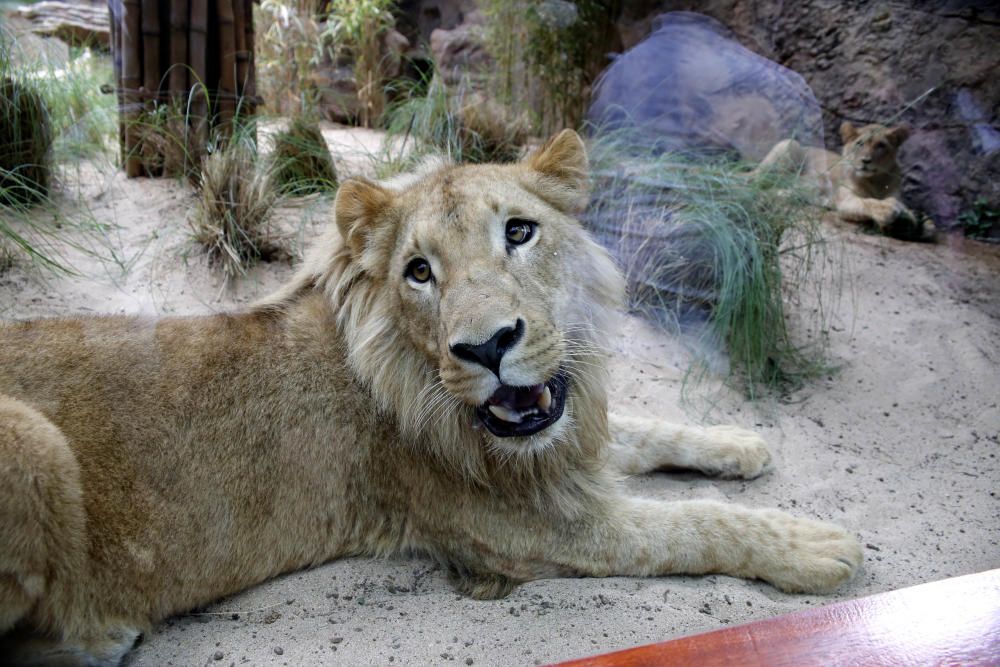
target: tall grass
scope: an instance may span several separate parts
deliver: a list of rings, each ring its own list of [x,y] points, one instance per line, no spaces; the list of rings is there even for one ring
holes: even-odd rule
[[[317,123],[301,116],[292,119],[286,128],[279,131],[274,135],[271,161],[275,186],[284,194],[297,195],[335,191],[338,185],[336,172],[331,154]]]
[[[614,43],[614,16],[620,12],[621,0],[484,0],[482,4],[486,17],[486,45],[497,66],[491,71],[492,87],[501,102],[513,108],[532,109],[532,127],[542,134],[552,134],[565,127],[580,127],[588,104],[590,85],[607,63],[607,55]]]
[[[259,35],[256,52],[258,87],[274,114],[287,114],[312,113],[319,97],[310,84],[310,74],[323,59],[324,48],[321,2],[314,0],[263,0],[255,8],[254,16]]]
[[[335,58],[344,51],[353,58],[353,70],[361,112],[361,124],[372,128],[381,118],[386,105],[385,84],[385,66],[382,46],[384,34],[394,26],[395,22],[392,12],[395,6],[395,0],[330,0],[323,38],[334,46]]]
[[[830,251],[819,224],[823,211],[814,205],[814,193],[791,177],[772,172],[753,174],[748,165],[722,160],[699,160],[668,153],[658,154],[623,134],[601,134],[591,144],[594,179],[594,200],[584,219],[595,235],[617,255],[629,282],[629,307],[660,325],[697,332],[710,349],[717,345],[727,350],[731,375],[751,396],[762,388],[792,385],[823,369],[824,339],[806,343],[793,337],[790,306],[807,293],[821,321],[825,316],[824,306],[838,297],[836,258]]]
[[[384,152],[378,161],[379,175],[385,177],[410,167],[429,154],[444,156],[457,163],[511,162],[523,155],[527,135],[528,123],[524,117],[514,117],[506,107],[460,84],[451,89],[444,82],[440,75],[432,71],[427,82],[416,87],[424,94],[417,96],[405,96],[401,102],[391,105],[386,114],[387,139]]]

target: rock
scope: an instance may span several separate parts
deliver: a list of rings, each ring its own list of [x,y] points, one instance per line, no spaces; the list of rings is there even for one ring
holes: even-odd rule
[[[468,15],[462,24],[450,30],[436,29],[431,33],[430,42],[431,53],[447,85],[459,83],[464,75],[468,74],[472,75],[486,68],[492,63],[492,59],[486,50],[483,13],[477,11]]]
[[[357,88],[354,76],[353,69],[349,66],[328,66],[319,68],[309,76],[308,84],[316,90],[319,96],[318,105],[320,111],[326,119],[335,122],[351,124],[356,123],[360,115],[360,103],[357,96]]]
[[[110,39],[110,21],[107,7],[82,3],[55,1],[49,0],[19,8],[16,14],[32,23],[32,31],[38,34],[56,37],[74,46],[96,46],[105,50],[109,49]]]
[[[651,35],[616,59],[597,82],[587,119],[597,126],[611,129],[632,128],[639,131],[638,139],[646,146],[654,144],[662,150],[701,154],[731,153],[749,160],[760,160],[778,141],[793,136],[805,145],[823,145],[822,113],[813,93],[800,75],[745,48],[735,40],[733,33],[712,18],[688,12],[674,12],[657,17]]]

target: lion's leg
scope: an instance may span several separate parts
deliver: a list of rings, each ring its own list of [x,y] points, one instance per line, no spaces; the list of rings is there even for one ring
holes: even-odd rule
[[[2,664],[20,667],[117,667],[134,645],[141,632],[136,628],[118,625],[90,636],[84,640],[16,632],[0,638],[0,654],[6,659]]]
[[[78,462],[61,431],[40,412],[18,400],[0,394],[0,636],[4,636],[4,655],[14,656],[23,664],[72,663],[72,659],[101,665],[104,655],[114,656],[120,630],[109,631],[92,616],[86,594],[81,593],[89,580],[86,559],[85,520]]]
[[[572,546],[580,551],[575,565],[585,572],[597,575],[650,575],[719,573],[745,578],[762,579],[787,592],[829,592],[849,579],[862,563],[862,553],[858,542],[838,526],[792,516],[781,511],[769,509],[758,510],[710,501],[696,501],[673,503],[635,498],[621,498],[609,516],[598,522]]]
[[[836,525],[796,517],[773,509],[758,510],[711,501],[667,502],[611,494],[579,508],[577,517],[544,516],[528,524],[506,512],[499,516],[496,508],[472,518],[475,527],[465,526],[476,539],[475,558],[480,569],[470,575],[461,589],[477,596],[504,595],[514,582],[558,576],[652,576],[719,573],[749,579],[761,579],[787,592],[827,593],[849,579],[862,564],[862,552],[857,540]],[[502,542],[489,536],[504,535]]]
[[[838,213],[841,218],[850,222],[873,222],[881,231],[898,219],[906,220],[912,222],[916,220],[915,215],[903,204],[892,196],[884,199],[865,198],[857,195],[845,188],[841,188],[838,192],[836,207]]]
[[[610,446],[610,463],[626,474],[640,474],[661,469],[680,468],[697,470],[706,474],[730,478],[752,478],[762,474],[770,460],[770,453],[764,440],[754,432],[731,426],[718,426],[703,428],[676,425],[654,419],[630,417],[609,414]]]

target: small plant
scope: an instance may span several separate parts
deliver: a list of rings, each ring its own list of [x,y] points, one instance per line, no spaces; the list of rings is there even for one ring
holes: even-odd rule
[[[584,219],[594,234],[619,257],[629,285],[629,308],[664,326],[708,326],[702,331],[728,351],[730,370],[751,396],[760,388],[793,383],[821,369],[822,340],[819,348],[799,345],[790,335],[787,305],[797,296],[812,291],[811,298],[821,306],[830,283],[826,271],[826,249],[819,225],[821,214],[793,177],[770,173],[752,176],[746,166],[733,162],[697,161],[674,154],[658,154],[622,136],[606,133],[593,142],[594,199]]]
[[[353,69],[361,111],[361,124],[371,128],[382,116],[386,103],[382,46],[382,36],[395,25],[395,21],[391,11],[395,5],[394,0],[330,0],[329,7],[323,38],[326,43],[334,45],[334,61],[344,51],[353,58]]]
[[[115,95],[102,93],[102,88],[113,83],[112,66],[108,59],[96,55],[89,49],[72,49],[70,60],[60,68],[46,67],[38,78],[39,86],[49,108],[55,137],[54,152],[56,161],[66,161],[103,155],[110,150],[112,138],[117,136],[118,114]]]
[[[315,0],[262,0],[255,14],[259,37],[256,49],[259,89],[271,107],[278,114],[312,113],[316,104],[316,95],[308,83],[310,75],[323,56],[324,47],[321,5],[326,4]]]
[[[543,0],[535,2],[500,0],[484,0],[484,10],[487,16],[486,45],[497,64],[493,78],[500,101],[511,107],[536,110],[535,127],[543,134],[552,134],[563,127],[580,127],[589,99],[590,85],[606,64],[606,55],[612,42],[614,16],[620,8],[619,2],[600,0]]]
[[[269,216],[276,202],[276,195],[270,171],[257,158],[254,142],[235,135],[226,145],[208,155],[202,165],[198,187],[198,199],[190,221],[195,241],[206,248],[211,260],[220,264],[227,281],[245,274],[246,268],[256,261],[271,259],[278,251],[269,229]]]
[[[287,128],[280,131],[274,136],[273,152],[271,156],[274,182],[280,191],[287,194],[308,194],[317,192],[332,191],[337,188],[337,177],[331,154],[317,123],[300,116],[293,119]]]
[[[198,178],[197,169],[203,156],[194,154],[200,149],[191,138],[189,118],[184,109],[178,103],[160,103],[152,110],[144,111],[129,125],[136,138],[135,155],[140,159],[146,173],[151,176],[185,176],[195,184]]]
[[[485,99],[480,93],[469,93],[463,85],[454,93],[449,90],[438,75],[433,75],[426,89],[426,94],[420,97],[411,97],[390,108],[386,115],[389,138],[387,142],[389,157],[383,176],[408,166],[428,154],[442,155],[457,163],[511,162],[522,156],[527,138],[527,121],[523,118],[514,118],[502,104]]]
[[[0,76],[0,206],[8,208],[23,208],[46,200],[49,195],[51,176],[51,163],[52,131],[49,109],[42,95],[30,79],[17,80]]]
[[[965,211],[959,215],[958,219],[966,236],[980,240],[996,240],[991,237],[991,231],[1000,226],[1000,209],[993,206],[984,198],[978,198],[970,209]]]

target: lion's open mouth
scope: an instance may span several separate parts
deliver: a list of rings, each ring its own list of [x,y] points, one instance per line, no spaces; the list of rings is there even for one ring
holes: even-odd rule
[[[476,410],[477,416],[492,434],[499,437],[520,437],[529,436],[539,432],[559,420],[564,411],[567,391],[567,377],[561,372],[545,383],[526,387],[517,387],[502,385],[486,402]]]

